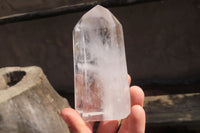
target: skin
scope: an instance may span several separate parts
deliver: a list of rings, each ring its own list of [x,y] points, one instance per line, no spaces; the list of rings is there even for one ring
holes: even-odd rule
[[[145,131],[145,112],[143,108],[144,97],[144,93],[142,89],[140,87],[136,86],[132,86],[131,88],[130,86],[131,102],[131,112],[129,116],[122,121],[120,129],[119,128],[118,133],[144,133]],[[71,133],[91,133],[93,132],[93,128],[94,122],[85,122],[81,117],[78,112],[71,108],[65,108],[61,111],[61,115],[65,121],[67,123]],[[97,130],[97,133],[116,133],[119,125],[120,121],[116,120],[112,120],[114,121],[101,121]],[[129,86],[131,82],[131,80],[130,75],[129,77]]]

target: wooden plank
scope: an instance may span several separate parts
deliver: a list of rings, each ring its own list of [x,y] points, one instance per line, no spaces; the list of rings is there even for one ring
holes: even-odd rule
[[[47,0],[33,0],[25,1],[27,0],[20,1],[4,0],[0,0],[1,5],[0,6],[0,24],[4,24],[6,23],[32,19],[37,18],[52,16],[61,14],[66,13],[79,11],[88,9],[98,4],[105,6],[118,6],[132,4],[137,2],[152,1],[156,1],[154,0],[125,0],[121,1],[117,0],[71,0],[53,0],[55,1]]]
[[[167,125],[176,123],[178,124],[195,122],[200,123],[200,93],[192,93],[190,94],[184,94],[156,96],[150,96],[145,98],[145,100],[144,107],[146,112],[147,124],[153,124],[158,125],[163,124],[167,124]]]

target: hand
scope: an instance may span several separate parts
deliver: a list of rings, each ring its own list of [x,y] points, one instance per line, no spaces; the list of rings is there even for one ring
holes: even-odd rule
[[[131,88],[130,86],[131,101],[131,112],[129,116],[122,121],[121,126],[118,132],[119,133],[144,133],[145,131],[145,112],[143,108],[144,97],[144,93],[140,87],[136,86],[132,86]],[[81,117],[78,112],[71,108],[66,108],[61,111],[61,114],[63,118],[68,125],[71,133],[92,133],[93,131],[93,127],[94,123],[85,122]],[[117,131],[120,121],[116,120],[111,120],[113,121],[104,121],[100,122],[99,126],[97,130],[97,133],[114,133]],[[130,85],[131,79],[129,75],[129,85]]]

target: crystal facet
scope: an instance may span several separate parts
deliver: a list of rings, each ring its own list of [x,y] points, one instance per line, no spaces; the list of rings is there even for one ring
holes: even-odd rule
[[[122,119],[128,116],[130,112],[130,95],[128,81],[126,62],[123,34],[122,27],[118,20],[115,18],[109,10],[101,6],[97,5],[89,11],[84,15],[82,17],[76,25],[73,32],[74,63],[75,92],[75,108],[80,114],[85,121],[94,121],[117,120]]]

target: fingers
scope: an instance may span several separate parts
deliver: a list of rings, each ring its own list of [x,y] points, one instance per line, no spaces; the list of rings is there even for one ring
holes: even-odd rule
[[[74,110],[75,109],[70,108],[66,108],[61,111],[61,115],[65,121],[67,123],[71,133],[92,133],[92,127],[89,123],[85,123],[79,114],[79,113]]]
[[[132,133],[144,133],[145,131],[145,113],[144,109],[140,106],[138,105],[134,105],[131,109],[130,121],[131,125],[130,123],[130,129],[129,127],[130,133],[134,132]]]
[[[142,108],[144,100],[144,93],[140,87],[136,86],[132,86],[130,89],[131,99],[131,114],[125,119],[122,122],[121,129],[120,127],[119,133],[144,133],[145,127],[145,112],[143,108]],[[77,113],[74,109],[68,108],[66,108],[62,110],[61,114],[63,118],[66,122],[67,123],[71,133],[92,133],[94,123],[88,123],[84,122],[78,112]],[[118,128],[119,122],[120,121],[105,121],[100,123],[98,129],[97,128],[97,133],[105,132],[112,133],[116,132]],[[131,82],[131,77],[128,74],[129,87]]]
[[[97,133],[116,133],[117,130],[119,125],[119,121],[118,120],[114,120],[112,121],[104,121],[100,122],[99,126],[97,130]]]
[[[133,87],[130,87],[131,101],[131,106],[135,105],[139,105],[143,106],[144,100],[144,92],[143,91],[140,87],[136,86],[131,86]],[[131,78],[129,74],[128,76],[129,82],[129,86],[131,82]]]
[[[130,88],[131,100],[131,106],[136,105],[138,105],[143,106],[144,98],[144,94],[143,90],[139,87],[137,86],[133,86]]]
[[[126,133],[124,132],[131,133],[144,133],[145,127],[145,112],[142,106],[143,106],[144,98],[144,93],[142,89],[140,87],[136,86],[132,86],[131,88],[130,86],[131,102],[131,112],[129,116],[125,119],[122,122],[121,129],[120,127],[119,133]]]
[[[135,105],[133,106],[132,106],[131,110],[131,114],[129,115],[127,119],[123,120],[121,127],[119,131],[119,133],[144,133],[145,131],[145,112],[143,108],[139,105]]]

